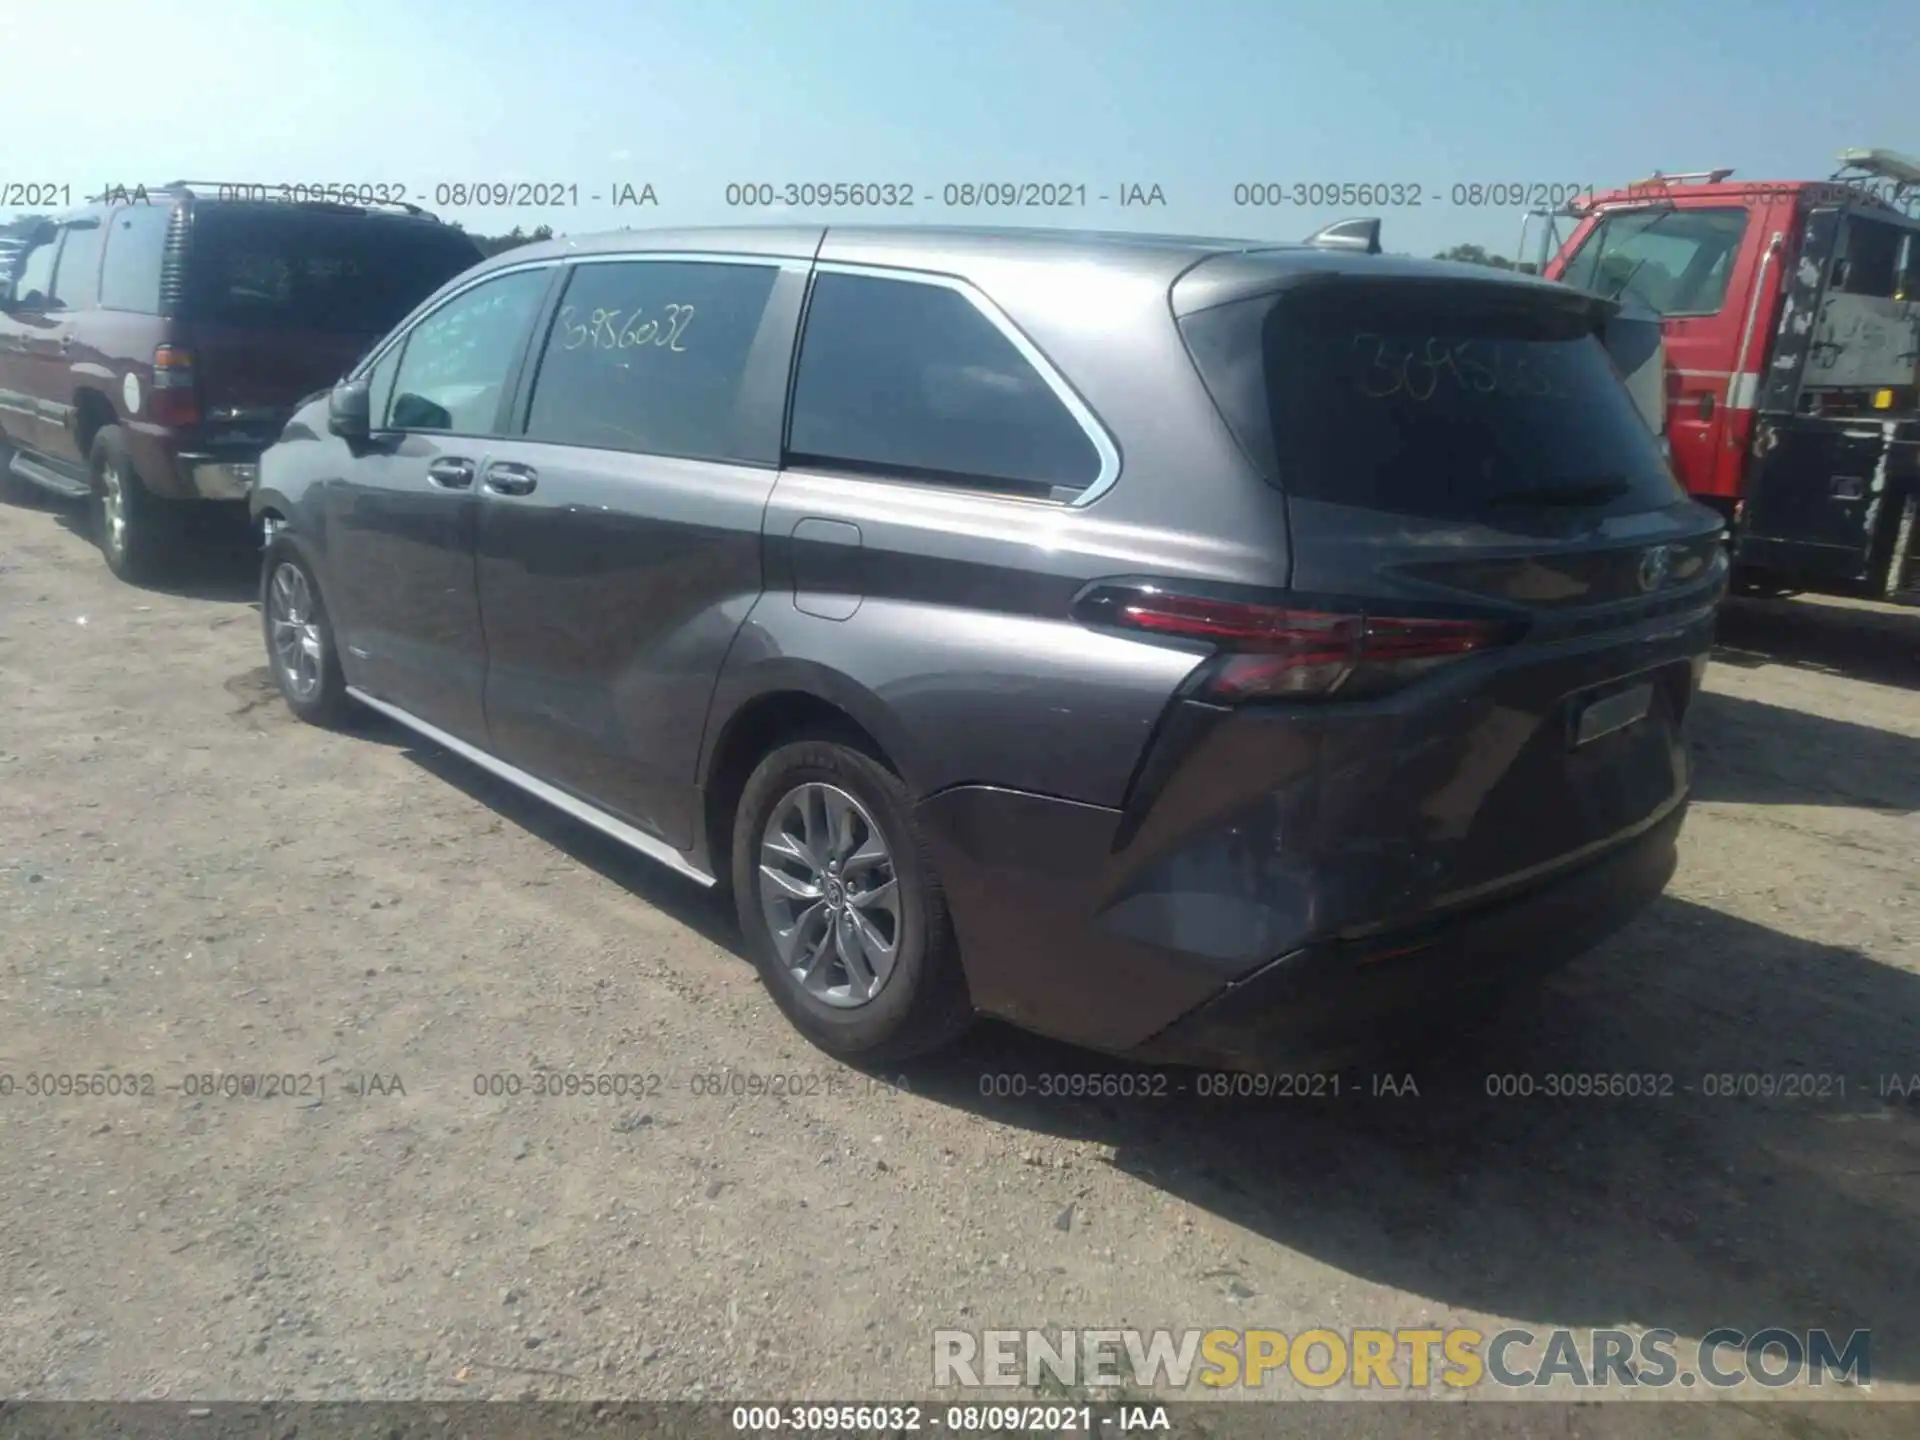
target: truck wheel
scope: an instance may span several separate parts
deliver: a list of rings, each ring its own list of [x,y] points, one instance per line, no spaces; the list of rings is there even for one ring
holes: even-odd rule
[[[1882,587],[1881,599],[1892,601],[1907,588],[1914,571],[1915,528],[1920,528],[1920,489],[1907,496],[1894,531],[1893,544],[1888,559]]]
[[[124,435],[119,426],[106,426],[97,434],[88,457],[95,534],[110,570],[122,580],[136,584],[147,584],[159,575],[172,548],[172,519],[165,502],[152,495],[142,484],[128,456]]]

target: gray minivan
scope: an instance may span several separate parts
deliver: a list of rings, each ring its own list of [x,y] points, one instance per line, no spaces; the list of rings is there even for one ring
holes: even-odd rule
[[[1719,519],[1680,492],[1599,338],[1612,307],[1596,297],[1530,277],[1382,256],[1373,223],[1300,244],[1034,230],[753,228],[624,233],[517,248],[467,271],[424,303],[337,388],[302,408],[264,458],[252,510],[267,523],[261,597],[271,669],[294,712],[321,723],[375,710],[691,878],[728,887],[767,986],[795,1026],[849,1060],[893,1059],[940,1045],[980,1012],[1090,1047],[1152,1060],[1258,1067],[1351,1055],[1460,1011],[1599,942],[1653,900],[1670,877],[1690,783],[1683,729],[1726,580]]]

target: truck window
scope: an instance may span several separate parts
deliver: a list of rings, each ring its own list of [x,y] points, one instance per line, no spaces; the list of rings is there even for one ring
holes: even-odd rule
[[[1616,299],[1638,303],[1665,315],[1707,315],[1717,313],[1725,302],[1734,262],[1749,219],[1745,207],[1686,209],[1658,206],[1614,212],[1598,222],[1570,261],[1562,278],[1565,282]]]
[[[1849,294],[1891,299],[1900,287],[1902,242],[1909,232],[1889,223],[1855,216],[1846,221],[1833,276],[1834,288]]]

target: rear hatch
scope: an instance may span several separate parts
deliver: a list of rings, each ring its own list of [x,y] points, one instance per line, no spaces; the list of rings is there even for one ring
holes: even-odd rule
[[[188,246],[179,316],[191,356],[206,440],[259,433],[271,442],[299,399],[338,380],[367,350],[435,289],[482,258],[473,242],[458,230],[421,218],[369,213],[349,207],[210,203],[196,208]]]
[[[1360,270],[1307,267],[1252,295],[1182,314],[1180,324],[1203,380],[1265,481],[1285,493],[1292,550],[1288,605],[1360,637],[1330,670],[1322,647],[1242,708],[1292,732],[1272,745],[1275,791],[1313,792],[1296,835],[1322,872],[1342,874],[1318,919],[1338,931],[1344,920],[1392,921],[1487,896],[1637,833],[1672,811],[1688,788],[1681,723],[1705,662],[1713,608],[1725,587],[1718,518],[1680,491],[1604,344],[1607,303],[1543,281],[1441,277],[1422,266],[1372,259]]]

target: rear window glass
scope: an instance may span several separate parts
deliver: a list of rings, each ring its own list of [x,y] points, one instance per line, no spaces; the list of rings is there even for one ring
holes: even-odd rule
[[[194,215],[186,283],[186,312],[198,321],[258,328],[377,334],[387,331],[444,282],[481,258],[471,240],[452,228],[373,217],[244,208],[205,208]]]
[[[1189,317],[1184,327],[1203,376],[1252,456],[1282,488],[1305,498],[1425,517],[1490,518],[1541,506],[1625,512],[1665,507],[1683,498],[1604,346],[1579,311],[1466,297],[1444,300],[1375,286],[1366,294],[1348,293],[1282,303],[1254,300]]]

